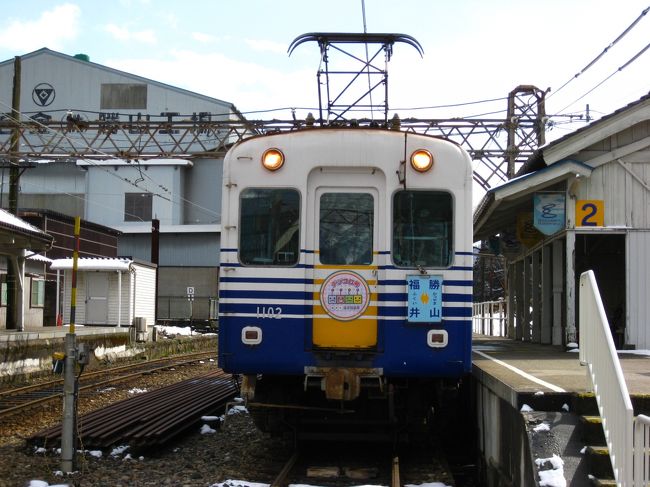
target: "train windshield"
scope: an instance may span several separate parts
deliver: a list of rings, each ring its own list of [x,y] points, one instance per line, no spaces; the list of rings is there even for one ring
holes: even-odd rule
[[[410,191],[406,190],[395,193],[393,200],[393,239],[392,252],[395,265],[401,267],[447,267],[452,263],[453,207],[451,194],[437,191]]]
[[[239,257],[244,265],[265,265],[286,266],[295,265],[299,258],[299,213],[300,196],[298,191],[293,189],[272,189],[248,188],[241,193],[240,208]]]
[[[324,193],[320,199],[320,216],[319,239],[320,262],[324,264],[337,265],[368,265],[372,263],[374,205],[372,194],[365,193]]]

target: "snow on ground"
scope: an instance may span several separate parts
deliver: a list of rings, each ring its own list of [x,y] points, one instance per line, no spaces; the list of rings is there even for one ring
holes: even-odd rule
[[[187,327],[168,326],[156,325],[155,327],[158,333],[167,336],[176,336],[178,335],[189,336],[193,335],[193,332],[189,326]]]
[[[547,469],[539,471],[540,483],[539,482],[540,487],[566,487],[566,480],[564,477],[563,467],[564,463],[560,457],[554,454],[551,458],[538,459],[534,460],[538,468],[547,468]]]
[[[533,431],[536,432],[546,431],[550,431],[550,425],[547,423],[541,423],[533,428]]]

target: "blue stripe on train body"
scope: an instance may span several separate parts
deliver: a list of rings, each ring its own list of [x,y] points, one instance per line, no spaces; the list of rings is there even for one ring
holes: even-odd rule
[[[228,353],[219,353],[220,366],[228,372],[247,374],[303,375],[305,366],[336,366],[335,362],[329,364],[318,358],[311,346],[311,318],[298,318],[288,317],[277,319],[236,316],[221,316],[226,325],[219,331],[219,349]],[[376,350],[369,351],[359,350],[360,354],[370,361],[356,366],[382,368],[385,377],[426,377],[431,376],[456,377],[470,371],[471,364],[471,320],[445,321],[432,328],[447,330],[449,345],[443,348],[432,348],[427,345],[427,331],[433,327],[423,324],[409,324],[404,320],[386,320],[378,319],[378,345]],[[247,326],[257,326],[262,329],[263,339],[259,345],[249,346],[242,343],[241,330]]]

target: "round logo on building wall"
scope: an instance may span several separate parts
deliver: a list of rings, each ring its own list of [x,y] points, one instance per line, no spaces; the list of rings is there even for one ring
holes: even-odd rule
[[[370,297],[370,290],[366,281],[359,275],[353,272],[347,271],[339,271],[332,274],[326,278],[321,287],[320,296],[321,305],[331,317],[340,321],[349,321],[357,318],[363,314],[369,305]]]
[[[49,106],[54,101],[55,97],[55,90],[51,84],[45,83],[40,83],[34,87],[32,94],[32,98],[35,104],[42,107]]]

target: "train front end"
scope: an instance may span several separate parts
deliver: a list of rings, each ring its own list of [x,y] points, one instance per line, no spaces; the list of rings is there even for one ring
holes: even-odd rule
[[[395,400],[396,392],[428,408],[426,397],[437,396],[442,383],[458,380],[471,369],[471,298],[472,294],[471,167],[469,156],[456,144],[435,137],[380,129],[320,128],[253,138],[235,145],[224,162],[220,286],[219,363],[225,371],[242,375],[242,394],[258,405],[266,404],[269,411],[328,409],[363,409],[369,398]]]

